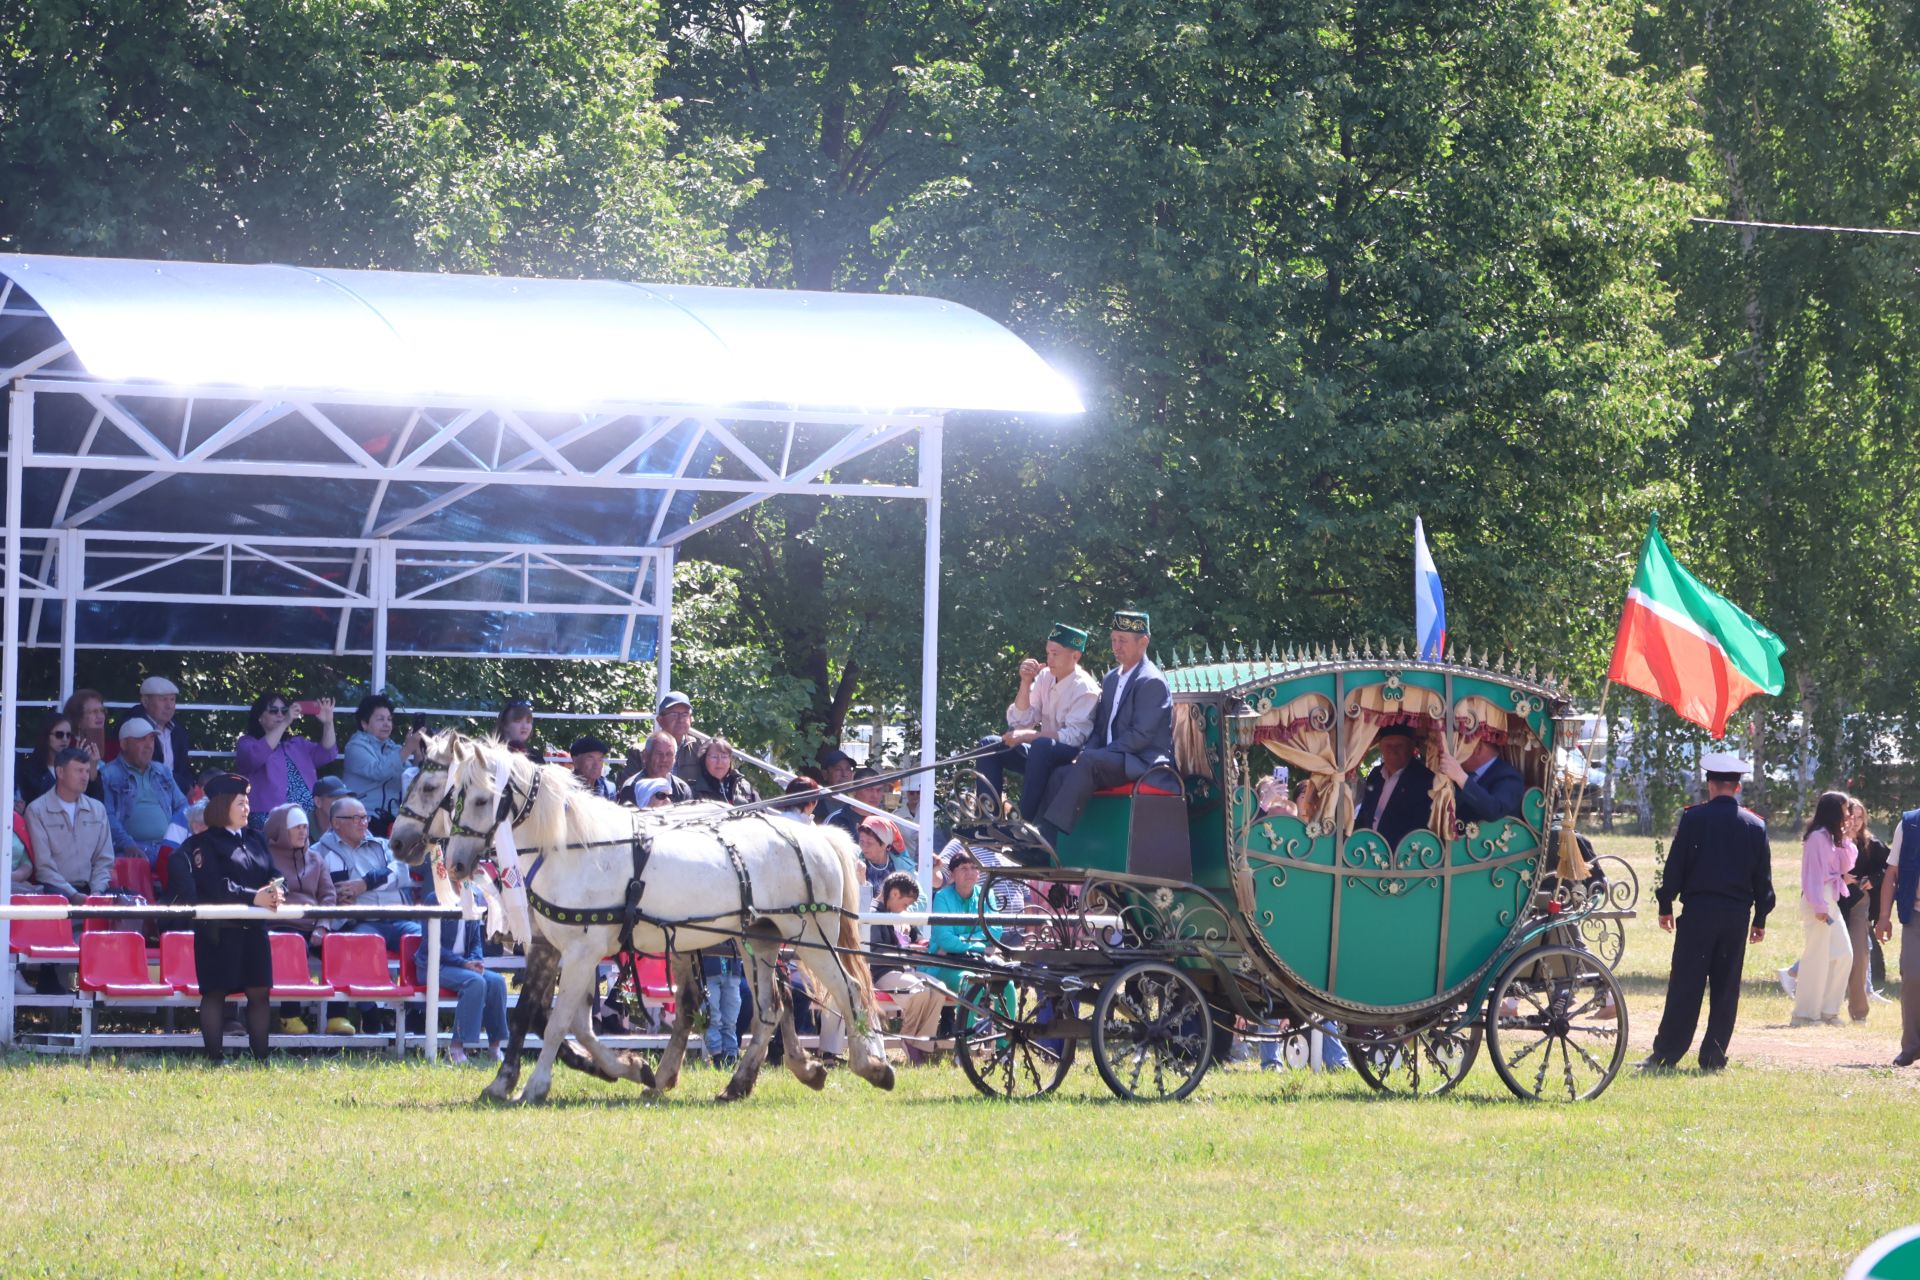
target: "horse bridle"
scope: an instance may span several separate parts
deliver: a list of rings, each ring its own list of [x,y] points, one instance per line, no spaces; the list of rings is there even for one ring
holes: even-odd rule
[[[466,826],[464,820],[467,792],[450,786],[435,806],[424,814],[407,804],[408,796],[403,796],[396,812],[421,824],[425,837],[430,840],[440,840],[457,836],[473,837],[483,842],[490,842],[501,825],[509,820],[515,826],[530,814],[540,792],[541,777],[537,769],[525,794],[524,802],[516,806],[515,795],[520,788],[509,772],[497,802],[492,821],[484,830]],[[449,769],[445,763],[429,760],[418,766],[421,773],[447,773]],[[449,818],[446,836],[436,836],[430,828],[434,820],[442,812]]]

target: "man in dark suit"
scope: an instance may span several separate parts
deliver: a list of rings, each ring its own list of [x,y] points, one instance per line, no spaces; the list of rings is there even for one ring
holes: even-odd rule
[[[1149,618],[1145,612],[1115,612],[1111,623],[1110,644],[1117,666],[1104,677],[1090,735],[1072,764],[1057,767],[1051,778],[1039,826],[1049,841],[1073,829],[1093,792],[1140,779],[1151,768],[1172,760],[1172,699],[1163,673],[1145,656],[1150,639]]]
[[[1354,826],[1378,831],[1392,849],[1407,833],[1427,826],[1431,810],[1432,771],[1416,757],[1415,731],[1406,724],[1389,724],[1382,729],[1376,739],[1381,763],[1365,778]]]
[[[1481,738],[1463,761],[1444,749],[1438,763],[1440,773],[1453,781],[1457,790],[1456,817],[1461,822],[1487,822],[1503,817],[1520,817],[1526,786],[1518,769],[1500,757],[1492,744]]]

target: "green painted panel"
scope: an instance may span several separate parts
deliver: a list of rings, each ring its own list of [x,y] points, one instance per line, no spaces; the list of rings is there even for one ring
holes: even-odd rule
[[[1432,999],[1436,991],[1442,897],[1440,869],[1443,855],[1438,839],[1426,831],[1411,832],[1391,854],[1377,832],[1359,831],[1349,839],[1341,855],[1341,867],[1391,872],[1381,876],[1340,875],[1338,961],[1331,993],[1343,1001],[1378,1006],[1409,1004]]]
[[[1532,857],[1486,869],[1461,872],[1452,876],[1445,980],[1448,987],[1465,981],[1495,953],[1524,906],[1538,858]],[[1504,818],[1495,823],[1476,824],[1467,837],[1453,841],[1449,853],[1449,866],[1479,868],[1481,864],[1502,861],[1518,854],[1540,851],[1535,833],[1519,820]]]
[[[1055,846],[1061,866],[1124,873],[1127,869],[1128,843],[1131,803],[1129,796],[1096,796],[1089,800],[1080,820],[1072,832],[1063,834]]]
[[[1248,702],[1258,710],[1268,709],[1259,705],[1263,697],[1270,701],[1270,706],[1281,706],[1299,697],[1317,693],[1332,701],[1335,690],[1335,677],[1330,673],[1277,680],[1271,688],[1255,691],[1255,696],[1248,697]]]
[[[1332,868],[1334,839],[1330,836],[1308,837],[1304,823],[1296,817],[1268,817],[1254,824],[1248,838],[1255,907],[1252,923],[1283,962],[1308,985],[1324,991],[1329,967],[1333,890],[1333,876],[1327,872],[1306,869],[1313,866]]]
[[[1456,675],[1453,684],[1455,702],[1469,696],[1482,697],[1509,714],[1523,713],[1529,727],[1537,738],[1550,749],[1553,744],[1554,726],[1545,703],[1538,696],[1480,679]]]

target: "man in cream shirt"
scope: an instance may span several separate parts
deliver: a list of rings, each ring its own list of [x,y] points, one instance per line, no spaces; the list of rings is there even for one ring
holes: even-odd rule
[[[981,748],[999,743],[1002,749],[976,762],[984,795],[991,788],[990,802],[997,800],[1004,786],[1004,771],[1009,768],[1024,775],[1020,806],[1022,816],[1030,822],[1039,810],[1051,771],[1072,761],[1090,734],[1101,685],[1079,666],[1088,632],[1063,624],[1054,624],[1045,645],[1046,663],[1030,657],[1021,661],[1017,692],[1006,713],[1007,732],[979,740]]]

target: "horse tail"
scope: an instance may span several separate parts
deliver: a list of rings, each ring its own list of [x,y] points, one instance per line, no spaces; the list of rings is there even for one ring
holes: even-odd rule
[[[857,920],[861,908],[865,877],[858,864],[859,858],[854,845],[838,828],[826,827],[823,831],[841,866],[843,887],[837,948],[837,955],[845,971],[854,984],[859,1001],[859,1008],[866,1016],[870,1026],[878,1026],[880,1017],[871,969],[867,962]]]

